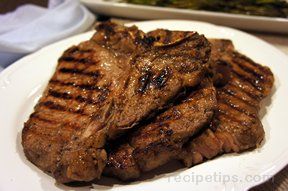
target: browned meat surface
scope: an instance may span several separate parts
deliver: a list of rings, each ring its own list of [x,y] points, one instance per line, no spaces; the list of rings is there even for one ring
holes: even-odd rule
[[[99,178],[106,164],[107,153],[103,147],[107,139],[113,139],[151,115],[156,110],[160,109],[170,100],[174,97],[185,87],[192,87],[198,85],[204,76],[205,67],[210,55],[210,45],[206,38],[194,32],[189,32],[183,37],[166,45],[153,44],[155,39],[147,36],[135,27],[125,27],[110,23],[102,23],[97,26],[97,31],[91,39],[67,50],[59,60],[58,66],[45,91],[25,125],[22,134],[22,143],[26,157],[39,168],[46,172],[50,173],[60,182],[83,181],[90,181],[95,178]]]
[[[141,172],[148,171],[165,163],[169,160],[177,158],[183,161],[186,166],[190,166],[202,162],[206,159],[210,159],[222,153],[229,152],[238,152],[255,147],[260,143],[264,136],[264,132],[258,114],[260,101],[269,94],[273,85],[273,76],[269,68],[257,64],[248,58],[235,51],[232,42],[228,40],[221,40],[211,39],[212,47],[210,62],[210,68],[214,75],[214,83],[217,88],[217,108],[216,113],[208,127],[199,133],[196,137],[189,133],[190,129],[194,129],[198,119],[203,119],[204,115],[200,116],[193,110],[183,110],[183,115],[178,115],[177,119],[158,116],[155,122],[143,127],[135,133],[127,137],[128,141],[109,153],[107,166],[105,169],[105,174],[125,180],[134,179],[140,176]],[[167,44],[177,41],[177,38],[181,38],[187,34],[187,32],[175,31],[173,32],[165,30],[159,29],[148,33],[157,39],[157,44]],[[169,108],[166,112],[171,113],[173,110],[186,107],[193,108],[193,105],[200,105],[206,101],[214,93],[205,90],[208,94],[200,99],[196,102],[190,102],[184,101],[180,105]],[[174,141],[172,137],[167,132],[176,126],[177,131],[173,130],[172,132],[177,133],[180,128],[182,132],[188,132],[183,136],[179,136],[181,141]],[[164,130],[161,124],[166,124],[168,120],[173,126]],[[187,121],[187,125],[182,125],[182,120]],[[158,139],[163,140],[164,136],[164,144]],[[189,136],[191,140],[186,141]]]
[[[214,39],[210,40],[212,44],[211,60],[213,69],[216,74],[217,96],[218,108],[208,129],[197,137],[188,142],[180,157],[184,164],[189,167],[202,162],[207,159],[210,159],[220,154],[231,152],[240,152],[248,149],[257,147],[264,137],[264,131],[260,120],[258,114],[260,108],[259,103],[264,98],[271,92],[274,80],[273,75],[269,68],[260,65],[254,62],[250,59],[242,55],[234,50],[232,42],[227,40],[219,40]]]
[[[141,172],[145,171],[149,171],[164,164],[172,159],[174,159],[180,154],[183,144],[192,136],[211,121],[214,110],[217,106],[216,99],[216,91],[211,82],[204,81],[198,89],[194,91],[177,105],[171,107],[160,115],[158,115],[154,121],[147,125],[142,127],[131,134],[127,141],[109,153],[107,165],[105,169],[105,174],[115,176],[123,180],[134,179],[140,176]]]

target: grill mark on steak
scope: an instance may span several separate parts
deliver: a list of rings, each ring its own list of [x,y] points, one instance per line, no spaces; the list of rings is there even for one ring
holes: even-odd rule
[[[90,53],[94,51],[91,49],[79,49],[79,47],[77,46],[73,46],[69,48],[63,53],[69,55],[74,55],[76,53]]]
[[[84,64],[91,65],[93,65],[98,62],[96,62],[89,58],[80,58],[80,59],[72,57],[73,56],[64,56],[66,57],[61,57],[59,60],[59,62],[65,61],[66,62],[72,62]]]
[[[59,92],[49,89],[48,94],[49,95],[56,98],[66,99],[70,100],[68,99],[73,99],[73,96],[70,94],[66,92]]]
[[[42,106],[41,111],[35,112],[32,117],[33,119],[34,115],[39,117],[40,118],[48,120],[54,121],[54,123],[62,126],[63,125],[67,124],[67,126],[70,124],[79,127],[80,129],[82,128],[81,126],[85,125],[87,121],[88,121],[90,116],[86,115],[81,115],[77,113],[70,113],[66,111],[58,111],[61,113],[60,117],[54,113],[52,115],[50,109]],[[77,118],[78,119],[77,121],[73,120],[73,119]],[[39,104],[38,107],[41,107]]]
[[[49,82],[49,83],[56,84],[60,86],[68,86],[75,87],[81,90],[86,90],[101,91],[105,90],[105,88],[90,84],[78,84],[71,82],[65,82],[57,80],[51,79]]]
[[[113,150],[109,153],[108,162],[105,171],[106,174],[125,180],[130,180],[139,177],[142,171],[147,171],[167,162],[167,158],[172,159],[176,157],[184,162],[186,166],[201,163],[206,159],[210,159],[220,154],[227,152],[240,152],[247,149],[255,147],[263,140],[264,133],[261,122],[257,116],[259,105],[259,101],[270,93],[273,83],[273,76],[269,69],[256,64],[252,60],[247,59],[248,63],[242,65],[244,73],[238,69],[226,73],[229,77],[222,86],[217,88],[218,110],[216,110],[214,117],[208,129],[205,129],[186,143],[183,148],[177,140],[169,145],[168,136],[173,135],[173,131],[168,131],[170,125],[166,126],[165,120],[175,119],[169,115],[158,117],[157,124],[157,128],[149,128],[140,135],[134,133],[125,139],[142,140],[142,144],[131,144],[131,142],[120,144],[119,148]],[[233,61],[232,56],[241,54],[233,53],[234,49],[230,40],[212,40],[213,45],[212,52],[211,63],[216,63],[223,58],[230,66]],[[165,39],[166,31],[160,29],[149,33],[157,39],[157,41],[170,43]],[[151,138],[150,132],[155,132],[158,127],[159,133],[157,135],[161,141],[157,142],[152,142],[152,144],[145,147]],[[264,77],[258,87],[252,82],[256,79]],[[182,32],[176,31],[171,36],[171,41],[176,36],[183,35]],[[257,71],[251,73],[250,68],[246,70],[250,65],[257,66]],[[160,154],[165,148],[167,153],[168,157]],[[165,132],[169,132],[167,137],[163,138],[161,137]],[[184,117],[180,114],[175,118],[180,119]],[[181,154],[172,152],[178,149]],[[264,71],[267,75],[263,76]],[[170,109],[173,110],[173,104]],[[212,69],[216,67],[212,65]],[[165,160],[160,160],[165,157]],[[239,73],[243,75],[236,75]],[[242,56],[241,58],[247,58]]]
[[[219,93],[218,95],[220,98],[221,99],[221,103],[222,103],[239,111],[240,112],[244,113],[249,116],[252,117],[256,117],[256,112],[254,111],[248,111],[248,109],[246,108],[240,108],[242,107],[238,104],[240,103],[234,102],[236,101],[235,99],[233,100],[229,99],[229,97],[226,97],[226,98],[222,96],[219,96]],[[237,99],[237,102],[238,100],[241,104],[241,100],[239,100],[239,98],[232,96],[232,97]],[[256,109],[254,108],[253,108],[254,110]],[[224,91],[223,93],[225,94]]]
[[[88,114],[85,114],[83,109],[77,109],[75,110],[71,108],[65,107],[67,106],[60,105],[51,101],[44,101],[46,102],[41,102],[40,105],[42,105],[52,110],[55,110],[68,112],[77,114],[86,115]]]
[[[238,69],[230,71],[232,72],[230,81],[222,88],[217,89],[218,93],[218,109],[215,116],[212,121],[209,128],[205,132],[190,140],[187,144],[179,158],[183,161],[186,166],[191,166],[205,161],[219,155],[230,152],[241,152],[250,148],[254,148],[258,146],[264,137],[264,131],[260,120],[258,116],[259,102],[270,93],[273,85],[273,75],[269,68],[257,64],[250,59],[231,49],[227,51],[229,45],[222,44],[224,48],[216,53],[219,57],[226,56],[226,62]],[[221,40],[212,40],[212,52],[222,43]],[[240,97],[241,93],[245,93],[243,97]],[[231,95],[231,98],[222,95]],[[231,105],[237,105],[237,107],[231,107]]]
[[[75,100],[79,102],[79,103],[83,103],[92,104],[92,105],[96,104],[101,101],[104,101],[104,99],[94,100],[90,98],[91,99],[82,96],[80,95],[79,95],[75,97],[72,95],[66,92],[61,92],[55,91],[50,89],[48,92],[48,95],[56,98],[70,100]],[[103,96],[98,96],[101,97]]]
[[[95,78],[99,77],[100,76],[99,71],[90,72],[86,72],[83,70],[81,70],[73,68],[62,68],[58,70],[60,71],[58,72],[62,73],[71,74],[75,75],[76,74],[89,76]]]
[[[156,118],[146,125],[142,126],[128,137],[126,137],[126,142],[119,144],[117,141],[117,146],[109,152],[108,160],[105,171],[104,171],[106,175],[115,176],[123,180],[138,178],[142,172],[151,170],[166,163],[168,161],[176,157],[181,150],[182,145],[186,142],[188,138],[197,132],[209,122],[213,115],[213,112],[216,107],[216,91],[205,79],[201,86],[196,89],[191,90],[185,97],[176,104],[157,116]]]
[[[251,106],[257,107],[258,105],[258,103],[256,103],[255,104],[255,100],[253,101],[249,101],[242,98],[244,97],[237,96],[237,93],[235,92],[238,90],[243,92],[241,93],[245,93],[250,99],[250,100],[257,99],[258,100],[259,98],[258,97],[254,95],[249,92],[245,91],[241,87],[237,86],[234,84],[229,83],[229,84],[226,85],[226,87],[222,88],[221,91],[226,93],[227,94],[228,94],[243,101],[247,104]],[[232,88],[236,88],[236,91],[234,90],[230,89]]]
[[[226,119],[229,119],[229,121],[234,122],[240,124],[238,125],[248,126],[251,124],[246,122],[247,121],[242,121],[237,118],[236,116],[232,115],[231,114],[231,113],[225,110],[219,109],[217,110],[218,114],[217,117],[220,118],[223,116],[225,116]],[[233,109],[235,108],[230,108]],[[236,109],[235,111],[237,111]]]
[[[251,78],[255,79],[255,78],[260,81],[263,81],[264,80],[264,76],[260,73],[258,72],[260,71],[256,71],[254,67],[253,69],[248,67],[247,66],[247,65],[242,63],[242,62],[243,61],[238,58],[233,57],[232,61],[238,66],[241,67],[241,70],[247,73],[252,75],[253,77]]]
[[[229,84],[230,85],[236,88],[237,88],[248,95],[253,99],[258,102],[262,97],[262,92],[250,85],[243,79],[237,78],[240,77],[236,75],[232,75],[233,79]]]
[[[89,181],[100,177],[106,163],[106,153],[104,146],[108,139],[114,139],[118,136],[125,133],[128,129],[135,128],[139,122],[143,121],[159,109],[164,108],[183,88],[196,86],[201,82],[210,54],[210,45],[205,37],[194,32],[188,32],[186,37],[180,37],[174,42],[167,45],[158,46],[154,43],[155,39],[150,37],[135,27],[125,27],[108,22],[97,24],[97,31],[91,39],[69,49],[60,57],[56,70],[34,112],[42,118],[55,121],[55,124],[46,123],[33,117],[29,118],[24,127],[22,134],[22,143],[26,157],[34,164],[44,171],[52,174],[58,182],[64,183],[74,181]],[[141,85],[139,81],[143,73],[148,67],[152,75],[148,80],[147,85],[142,85],[144,94],[136,93]],[[185,49],[190,49],[187,57],[176,57],[172,59],[166,58],[164,54],[174,54]],[[95,74],[96,78],[91,77],[91,72],[99,71],[100,76]],[[77,124],[78,128],[69,129],[72,124]],[[165,70],[168,66],[171,71],[168,76]],[[180,68],[187,68],[181,72]],[[91,100],[95,100],[91,106]]]
[[[240,65],[240,66],[244,66],[241,68],[245,70],[246,71],[250,71],[248,72],[252,73],[257,76],[263,80],[264,79],[264,75],[270,75],[270,71],[265,68],[262,67],[253,62],[251,59],[245,56],[244,56],[237,52],[233,52],[233,54],[232,61]]]
[[[158,76],[157,76],[153,79],[152,80],[152,84],[156,87],[160,89],[161,88],[164,86],[165,86],[166,83],[169,79],[170,74],[171,76],[171,72],[169,68],[167,67],[163,69]]]
[[[40,116],[42,115],[38,115],[36,114],[32,116],[29,117],[31,117],[44,122],[51,125],[56,125],[60,123],[61,123],[61,126],[67,128],[67,127],[69,128],[76,129],[80,129],[81,127],[75,124],[70,123],[66,123],[59,121],[55,121],[42,117]]]
[[[34,114],[30,115],[30,118],[36,118],[38,120],[51,124],[57,124],[57,122],[46,118],[42,118],[41,116],[37,115],[35,114],[37,113],[32,113]]]
[[[149,71],[144,71],[146,72],[142,75],[140,77],[138,81],[139,81],[139,85],[138,92],[140,93],[144,93],[146,89],[147,89],[149,85],[150,79],[152,77],[152,73]]]
[[[252,77],[248,77],[250,76],[246,74],[245,76],[245,73],[240,72],[238,72],[242,70],[240,69],[241,70],[237,69],[234,69],[233,67],[232,71],[234,75],[235,74],[238,78],[240,78],[245,81],[249,83],[258,90],[262,92],[263,89],[262,88],[259,84],[259,81],[256,77],[256,79]]]

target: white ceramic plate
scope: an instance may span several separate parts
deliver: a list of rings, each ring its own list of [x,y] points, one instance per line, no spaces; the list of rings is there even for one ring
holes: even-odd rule
[[[220,25],[224,25],[241,29],[252,30],[256,31],[265,32],[288,33],[288,18],[284,18],[256,16],[252,16],[237,14],[233,14],[217,12],[182,9],[173,8],[150,6],[139,5],[124,3],[119,3],[121,0],[81,0],[85,5],[96,13],[99,14],[115,16],[127,18],[140,19],[186,19],[193,20],[204,21]]]
[[[198,22],[170,20],[172,21],[155,21],[134,23],[146,32],[157,28],[165,28],[173,30],[195,30],[209,37],[230,39],[234,42],[236,49],[262,64],[270,67],[275,75],[275,84],[273,95],[263,102],[267,103],[271,102],[266,111],[262,110],[261,115],[265,115],[262,120],[265,129],[266,135],[263,145],[258,149],[240,154],[231,154],[220,157],[189,169],[179,168],[176,171],[162,168],[160,173],[154,177],[148,177],[144,180],[134,182],[130,184],[122,184],[112,179],[105,178],[92,186],[97,190],[105,189],[126,190],[202,190],[245,190],[266,180],[283,168],[288,162],[287,126],[288,108],[287,96],[288,92],[288,80],[287,76],[288,66],[288,58],[274,47],[250,35],[234,29]],[[46,47],[18,61],[0,74],[0,123],[1,127],[0,140],[0,190],[50,190],[88,190],[89,187],[73,188],[55,184],[54,179],[44,173],[25,159],[21,145],[21,131],[24,123],[27,119],[56,66],[58,57],[70,46],[84,40],[89,39],[93,32],[83,34],[72,37]]]

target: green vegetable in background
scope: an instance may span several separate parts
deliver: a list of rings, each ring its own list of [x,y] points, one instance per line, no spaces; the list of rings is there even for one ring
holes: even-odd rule
[[[182,8],[200,10],[204,10],[230,13],[241,14],[254,15],[274,17],[279,17],[288,18],[288,3],[283,0],[123,0],[128,3],[147,5],[156,6],[170,7],[177,8]]]

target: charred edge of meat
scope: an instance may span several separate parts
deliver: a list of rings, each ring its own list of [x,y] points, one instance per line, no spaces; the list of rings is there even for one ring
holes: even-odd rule
[[[184,39],[195,33],[196,32],[192,32],[176,31],[172,31],[164,29],[156,29],[156,30],[148,32],[147,36],[151,36],[155,38],[155,45],[161,46],[162,44],[163,46],[166,45],[173,44],[179,40]]]
[[[152,80],[152,84],[156,87],[160,89],[164,86],[165,86],[165,85],[169,78],[170,75],[171,77],[171,72],[169,68],[167,67],[163,69],[158,76],[157,76],[153,79]]]
[[[151,71],[151,70],[144,71],[144,72],[141,77],[140,77],[138,81],[139,81],[138,93],[145,93],[145,92],[150,86],[151,85],[159,89],[160,89],[165,86],[166,83],[169,79],[171,75],[171,70],[168,68],[170,67],[166,67],[162,70],[161,70],[159,74],[155,76],[153,76],[153,74]]]
[[[105,31],[105,33],[108,37],[108,35],[112,35],[116,33],[115,31],[115,27],[117,27],[117,24],[110,21],[105,21],[107,22],[101,22],[97,23],[95,29],[98,31]]]
[[[64,52],[63,56],[64,55],[73,55],[77,53],[90,53],[94,51],[90,49],[81,49],[77,46],[73,46],[69,48],[65,51]]]
[[[139,94],[140,93],[144,93],[148,88],[150,81],[150,77],[151,79],[152,75],[151,71],[147,70],[149,71],[145,71],[145,72],[139,79],[139,85],[140,85],[138,89]]]
[[[135,45],[136,44],[144,46],[149,47],[154,43],[156,39],[154,37],[146,36],[136,35],[135,41]]]

